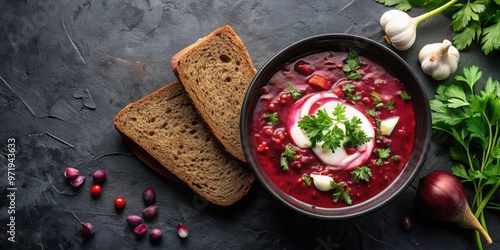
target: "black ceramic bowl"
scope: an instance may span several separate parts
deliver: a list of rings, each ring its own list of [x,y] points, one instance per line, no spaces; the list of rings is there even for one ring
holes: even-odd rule
[[[262,185],[277,199],[290,208],[302,214],[322,219],[345,219],[363,215],[380,208],[387,204],[404,192],[418,174],[424,162],[431,136],[431,114],[428,99],[423,90],[422,85],[405,61],[390,49],[374,41],[362,37],[345,34],[325,34],[304,39],[290,45],[272,57],[258,72],[252,82],[246,94],[243,104],[241,116],[241,138],[246,159]],[[331,208],[315,207],[290,196],[281,190],[269,177],[256,160],[256,146],[251,139],[251,121],[261,89],[268,81],[284,64],[292,62],[305,55],[318,51],[341,51],[346,52],[351,49],[355,50],[361,55],[368,57],[387,69],[402,82],[411,96],[415,111],[416,119],[416,135],[415,142],[410,159],[398,177],[389,186],[376,196],[364,202],[341,208]]]

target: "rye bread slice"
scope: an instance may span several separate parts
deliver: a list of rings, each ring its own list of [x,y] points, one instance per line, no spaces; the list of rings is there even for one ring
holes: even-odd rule
[[[132,146],[131,151],[156,171],[167,177],[172,174],[185,183],[192,189],[207,200],[217,205],[226,206],[233,204],[245,195],[249,190],[255,178],[251,170],[244,164],[227,153],[206,126],[188,97],[182,85],[178,82],[173,82],[137,101],[128,105],[115,116],[114,126],[122,135],[126,144]]]
[[[250,57],[240,38],[229,25],[221,27],[174,55],[170,61],[174,72],[185,88],[193,103],[210,129],[228,152],[241,161],[246,161],[243,151],[240,136],[240,116],[243,100],[247,90],[256,72]]]

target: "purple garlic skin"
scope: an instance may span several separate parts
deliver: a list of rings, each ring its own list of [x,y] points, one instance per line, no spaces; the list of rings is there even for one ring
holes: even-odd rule
[[[81,187],[85,180],[85,177],[83,176],[79,176],[77,177],[71,181],[71,185],[76,188],[77,188]]]
[[[74,179],[78,177],[79,175],[79,170],[75,168],[69,167],[68,166],[65,170],[64,176],[69,179]]]
[[[144,218],[147,220],[151,220],[151,219],[155,218],[158,212],[158,206],[154,204],[155,205],[152,205],[143,209],[142,213]]]
[[[142,197],[145,203],[148,205],[154,204],[155,200],[155,192],[153,188],[151,187],[147,187],[143,192]]]
[[[94,172],[92,176],[94,180],[94,182],[99,183],[101,183],[105,181],[107,177],[106,171],[104,170],[99,169]]]
[[[161,230],[157,228],[154,228],[150,230],[149,236],[151,240],[158,240],[162,238],[163,234]]]
[[[147,230],[147,226],[144,224],[140,224],[134,228],[134,232],[136,236],[144,236],[146,234]]]
[[[127,215],[126,221],[127,219],[127,223],[131,226],[135,227],[142,223],[142,220],[140,216],[133,214],[128,216]]]

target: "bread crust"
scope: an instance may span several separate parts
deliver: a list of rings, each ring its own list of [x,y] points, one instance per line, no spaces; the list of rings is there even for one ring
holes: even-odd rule
[[[228,206],[233,204],[244,196],[249,190],[255,178],[251,170],[243,163],[238,161],[225,151],[205,125],[188,98],[187,94],[179,82],[173,82],[165,86],[137,101],[128,105],[115,116],[114,125],[122,136],[125,143],[138,158],[158,173],[167,178],[184,182],[193,190],[211,203],[223,206]],[[179,128],[192,128],[195,132],[183,133],[172,132]],[[205,150],[209,148],[210,152],[202,152],[196,156],[198,148]],[[166,126],[162,128],[162,124],[178,123],[178,126]],[[187,153],[181,153],[183,148]],[[185,118],[178,118],[180,114]],[[178,109],[170,112],[174,108]]]
[[[246,162],[241,142],[239,118],[245,94],[256,72],[251,59],[240,38],[228,24],[221,27],[182,50],[171,58],[171,64],[173,71],[185,88],[194,105],[215,136],[229,153],[241,161]]]

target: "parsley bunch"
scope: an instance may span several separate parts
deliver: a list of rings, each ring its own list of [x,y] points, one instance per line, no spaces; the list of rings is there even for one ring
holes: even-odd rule
[[[487,230],[484,214],[484,208],[500,210],[500,204],[491,202],[493,195],[500,186],[500,82],[491,78],[487,79],[481,91],[476,91],[475,86],[482,77],[482,73],[476,65],[469,68],[463,68],[463,76],[457,75],[453,84],[446,86],[442,85],[437,88],[435,98],[431,101],[432,119],[433,128],[445,132],[453,137],[454,141],[450,149],[450,157],[457,164],[451,168],[453,174],[460,178],[464,182],[473,184],[475,194],[471,207],[485,230]],[[477,231],[476,238],[479,250],[481,247],[481,239]]]
[[[469,0],[462,3],[455,3],[444,13],[451,17],[451,27],[455,33],[453,39],[454,45],[458,50],[462,50],[470,46],[473,41],[480,42],[483,53],[487,55],[494,50],[500,50],[500,0]],[[450,0],[375,0],[376,2],[385,4],[387,6],[395,6],[395,8],[402,11],[406,11],[414,7],[422,7],[431,10],[438,8]]]

